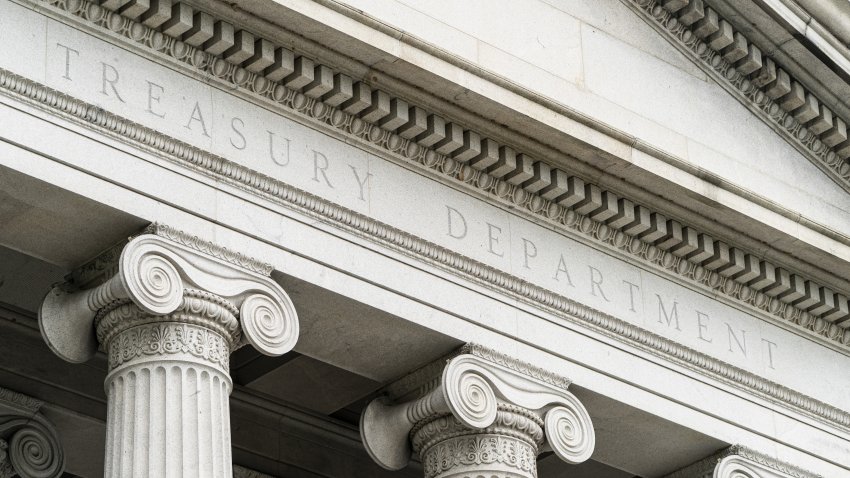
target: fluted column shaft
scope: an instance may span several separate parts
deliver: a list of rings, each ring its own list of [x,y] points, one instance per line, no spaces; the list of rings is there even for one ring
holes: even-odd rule
[[[100,348],[108,353],[109,371],[104,384],[108,400],[105,474],[109,478],[232,478],[229,407],[232,382],[228,373],[230,352],[248,342],[264,354],[278,356],[291,350],[298,336],[298,321],[292,302],[279,285],[270,278],[271,266],[161,225],[153,226],[121,247],[119,256],[115,248],[76,271],[74,283],[55,287],[43,301],[38,318],[43,336],[54,353],[71,362],[85,362]],[[80,284],[91,286],[81,290]]]
[[[241,340],[235,307],[219,297],[190,290],[185,293],[182,305],[172,314],[157,316],[146,313],[132,303],[124,303],[103,310],[95,319],[99,340],[108,352],[110,369],[105,384],[108,401],[105,476],[128,478],[167,477],[203,477],[230,478],[232,474],[228,396],[233,386],[227,370],[230,350]]]

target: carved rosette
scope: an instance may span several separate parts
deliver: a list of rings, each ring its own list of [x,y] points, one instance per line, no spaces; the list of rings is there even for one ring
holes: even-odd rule
[[[41,402],[8,389],[0,388],[0,478],[20,477],[25,478],[54,478],[62,476],[65,464],[64,453],[55,429],[39,411]]]
[[[440,370],[432,365],[388,388],[388,393],[396,398],[408,398],[414,389],[413,399],[392,405],[388,397],[382,397],[370,403],[361,417],[361,437],[370,456],[385,469],[396,470],[406,466],[412,453],[416,453],[423,464],[426,478],[445,478],[475,476],[500,477],[536,477],[536,457],[543,447],[551,448],[560,458],[570,463],[581,463],[589,458],[595,446],[595,435],[589,415],[581,403],[566,389],[569,381],[511,358],[476,345],[465,347]]]
[[[232,389],[229,367],[229,353],[248,342],[266,355],[280,355],[291,350],[298,336],[298,322],[294,307],[286,293],[269,277],[270,268],[245,257],[162,226],[155,226],[147,233],[131,239],[122,249],[115,268],[108,260],[96,261],[80,270],[75,276],[100,285],[74,292],[58,286],[44,299],[39,316],[42,334],[53,351],[70,362],[87,361],[100,346],[108,354],[109,370],[105,384],[108,401],[105,471],[106,477],[141,476],[228,477],[232,475],[228,397]],[[98,271],[107,271],[99,278]]]

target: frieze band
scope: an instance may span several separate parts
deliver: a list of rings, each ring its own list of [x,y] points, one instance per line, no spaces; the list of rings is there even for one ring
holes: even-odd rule
[[[642,346],[661,356],[679,361],[687,366],[710,374],[766,397],[772,401],[802,409],[812,416],[833,424],[850,425],[850,414],[729,365],[671,341],[574,302],[568,299],[489,267],[335,205],[273,179],[209,154],[137,124],[128,123],[118,116],[2,70],[0,74],[0,86],[16,95],[94,126],[116,137],[142,144],[147,148],[179,159],[182,164],[188,163],[200,171],[229,180],[241,187],[274,199],[316,217],[332,221],[348,229],[394,247],[417,258],[422,258],[486,284],[495,289],[583,324],[597,327],[608,335]],[[570,217],[579,229],[594,237],[599,234],[608,241],[627,236],[597,221],[575,214],[560,206],[543,208],[547,202],[511,185],[507,185],[443,155],[437,154],[402,139],[398,140],[377,126],[367,127],[362,120],[349,115],[341,125],[348,131],[373,140],[393,150],[397,150],[434,170],[441,170],[464,182],[488,189],[494,189],[498,196],[516,198],[531,211],[541,214],[556,212],[555,217]],[[310,115],[317,115],[333,125],[339,116],[332,113],[332,109],[313,107],[316,103],[312,98],[301,98],[284,87],[269,89],[268,84],[260,82],[271,96],[285,94],[277,99]],[[833,334],[834,340],[850,340],[850,334],[835,335],[836,327],[824,327],[823,335]],[[170,51],[168,38],[160,38],[159,51]],[[151,30],[137,30],[145,33],[135,41],[149,42]],[[676,269],[685,261],[676,257],[670,265]],[[803,313],[791,317],[804,317],[809,325],[816,322]],[[754,301],[762,296],[747,293]],[[86,14],[78,7],[74,14]],[[632,241],[627,241],[622,246],[625,250]],[[193,55],[205,62],[206,56]]]
[[[205,43],[196,48],[164,33],[100,7],[82,2],[69,5],[53,2],[79,18],[84,18],[177,60],[192,69],[203,71],[235,87],[251,92],[278,107],[283,106],[321,124],[341,130],[475,189],[486,192],[494,199],[519,206],[523,211],[569,231],[637,257],[656,267],[768,314],[833,343],[850,344],[850,303],[847,296],[696,230],[675,219],[671,219],[577,177],[501,145],[388,94],[353,81],[342,73],[336,74],[323,64],[308,68],[314,61],[288,53],[275,56],[292,61],[289,76],[276,80],[280,65],[274,64],[265,70],[256,68],[257,58],[234,62],[239,56],[216,54],[217,49]],[[239,48],[252,48],[245,43]],[[289,51],[279,46],[276,51]]]

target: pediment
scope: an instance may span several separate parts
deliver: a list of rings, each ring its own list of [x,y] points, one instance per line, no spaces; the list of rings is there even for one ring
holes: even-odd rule
[[[825,99],[802,79],[795,77],[783,63],[754,42],[755,34],[738,30],[707,2],[700,0],[628,0],[623,2],[673,46],[681,57],[687,58],[705,74],[712,87],[723,89],[738,105],[733,107],[730,101],[707,95],[699,88],[689,91],[693,101],[676,105],[701,119],[716,139],[701,141],[708,148],[691,161],[706,161],[710,169],[711,156],[717,158],[714,165],[738,185],[770,199],[771,194],[758,191],[761,183],[770,188],[774,180],[805,201],[807,196],[816,201],[837,206],[831,213],[839,216],[821,223],[839,226],[846,222],[850,201],[845,194],[850,191],[850,143],[847,128],[848,118],[839,112],[847,109],[834,98]],[[728,154],[728,144],[735,142],[734,135],[743,145],[739,154]],[[722,103],[726,116],[718,116],[719,107],[711,101]],[[750,142],[749,147],[740,140],[741,136]],[[770,141],[771,134],[782,141]],[[740,179],[734,180],[736,171]]]

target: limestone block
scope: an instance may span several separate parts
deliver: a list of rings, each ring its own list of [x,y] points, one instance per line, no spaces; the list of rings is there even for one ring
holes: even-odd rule
[[[283,83],[288,87],[292,89],[299,90],[313,81],[315,73],[315,65],[312,60],[303,56],[301,56],[294,59],[294,68],[292,73],[283,79]]]
[[[132,20],[139,20],[142,15],[150,9],[151,4],[151,0],[130,0],[125,3],[119,11],[120,14]]]
[[[634,210],[634,221],[624,225],[622,229],[624,233],[639,237],[649,230],[651,225],[651,212],[643,206],[637,205]]]
[[[828,314],[836,310],[835,292],[831,289],[825,286],[820,286],[817,292],[816,301],[813,307],[808,311],[811,313],[819,316],[824,314]]]
[[[380,90],[373,90],[372,93],[370,105],[361,112],[361,118],[366,121],[372,122],[376,122],[390,114],[390,95],[384,91]]]
[[[807,310],[818,304],[820,297],[820,286],[812,281],[805,281],[805,291],[803,297],[794,303],[794,305],[803,310]]]
[[[705,16],[693,26],[693,33],[698,37],[703,39],[711,35],[720,30],[719,18],[715,10],[709,7],[705,9]]]
[[[710,258],[714,255],[715,245],[714,247],[715,242],[713,238],[706,234],[698,234],[698,242],[696,250],[686,257],[691,261],[697,264],[701,264]]]
[[[656,244],[659,247],[665,250],[669,250],[681,244],[684,238],[683,235],[683,226],[677,221],[668,219],[666,232],[664,236],[660,238]]]
[[[328,67],[324,65],[316,65],[314,69],[314,76],[313,80],[302,88],[302,92],[306,95],[313,98],[320,98],[333,89],[333,71]]]
[[[371,88],[363,82],[358,82],[353,85],[352,92],[353,96],[348,100],[341,104],[341,108],[346,112],[352,114],[357,114],[366,108],[371,104]]]
[[[666,236],[668,232],[667,223],[667,219],[664,215],[657,213],[651,213],[649,228],[644,232],[639,235],[639,238],[651,244],[656,244]]]
[[[551,184],[551,168],[545,161],[536,161],[533,166],[533,177],[526,182],[522,186],[525,190],[532,193],[536,193],[547,187]]]
[[[603,206],[602,199],[602,191],[597,185],[587,183],[589,184],[585,184],[585,196],[578,202],[574,205],[574,209],[577,213],[586,215],[599,209]]]
[[[710,47],[716,51],[720,51],[733,43],[734,39],[734,32],[731,25],[724,20],[719,20],[719,29],[714,33],[707,37],[707,41]]]
[[[618,202],[618,208],[617,213],[608,220],[607,224],[612,227],[619,229],[635,221],[635,206],[633,202],[624,198],[620,198]]]
[[[145,13],[141,15],[140,20],[143,24],[152,28],[158,28],[171,18],[173,5],[171,0],[150,0],[150,8]]]
[[[758,74],[753,77],[751,81],[757,87],[763,87],[775,81],[777,76],[777,71],[775,63],[769,58],[764,58],[763,65]]]
[[[255,39],[252,34],[244,30],[240,30],[234,34],[234,44],[227,50],[223,54],[224,59],[235,64],[240,64],[254,55],[254,49]]]
[[[804,104],[793,112],[795,119],[804,124],[818,117],[820,111],[819,107],[819,103],[815,97],[811,93],[806,93]]]
[[[549,184],[540,190],[538,194],[545,199],[553,201],[563,195],[567,192],[567,183],[569,176],[566,172],[556,168],[551,168],[549,180]]]
[[[716,272],[725,277],[734,278],[741,274],[745,267],[745,253],[737,248],[729,248],[729,262],[724,266],[719,267]]]
[[[204,12],[196,12],[193,17],[191,28],[183,34],[182,40],[189,45],[200,48],[210,39],[214,36],[215,21],[212,16]]]
[[[786,111],[792,112],[802,106],[806,103],[806,93],[803,87],[797,82],[792,82],[791,87],[791,91],[780,100],[780,106]]]
[[[690,0],[686,6],[679,11],[679,20],[684,24],[689,26],[704,18],[705,14],[705,9],[702,0]]]
[[[760,274],[761,260],[752,254],[745,254],[744,257],[743,269],[737,276],[733,277],[741,283],[748,283],[757,277]],[[732,259],[738,259],[737,254]]]
[[[733,65],[740,60],[746,57],[748,53],[748,43],[745,37],[737,31],[733,35],[733,42],[727,46],[722,51],[724,61],[725,60]]]
[[[731,261],[730,250],[729,246],[725,242],[716,240],[714,243],[714,250],[712,255],[704,261],[703,266],[709,270],[718,270],[724,268],[729,265]]]
[[[285,48],[280,47],[275,50],[273,63],[265,69],[264,74],[269,80],[276,81],[280,81],[292,74],[294,71],[295,65],[294,67],[295,60],[293,52]]]
[[[586,184],[582,179],[571,175],[567,180],[567,190],[564,195],[563,195],[557,199],[557,203],[565,207],[572,207],[585,199],[586,195]]]
[[[502,178],[507,180],[507,176],[517,170],[516,152],[512,148],[505,146],[500,146],[499,151],[499,157],[495,164],[492,165],[487,171],[488,173],[497,178]]]
[[[175,38],[180,38],[183,34],[191,29],[193,25],[194,10],[189,6],[183,3],[175,3],[172,8],[171,15],[169,19],[162,24],[162,32],[167,35],[171,36]]]
[[[749,282],[748,286],[758,291],[762,291],[776,282],[776,269],[774,265],[767,261],[761,261],[759,265],[759,273],[754,279]]]
[[[791,275],[785,268],[776,268],[775,273],[775,280],[773,284],[767,286],[762,292],[771,297],[779,297],[791,290]]]
[[[247,70],[256,73],[260,73],[265,71],[269,67],[275,63],[275,47],[271,42],[262,38],[260,38],[255,41],[254,48],[254,54],[244,62],[242,66]]]
[[[467,162],[481,154],[481,138],[479,134],[473,131],[467,130],[463,132],[463,144],[453,154],[453,159],[462,162]]]
[[[848,304],[848,299],[844,294],[837,293],[835,296],[835,309],[824,316],[825,320],[838,324],[842,324],[850,319],[850,304]]]
[[[684,8],[688,4],[688,0],[661,0],[660,3],[668,10],[674,13]]]
[[[681,230],[681,242],[670,247],[669,251],[673,254],[679,257],[687,258],[693,253],[697,251],[698,245],[698,232],[690,227],[683,227]]]
[[[481,152],[469,161],[469,165],[476,169],[482,170],[486,170],[495,164],[499,161],[499,152],[500,146],[496,141],[486,138],[480,141]]]
[[[233,25],[223,21],[219,21],[215,23],[212,37],[203,44],[203,49],[213,55],[220,55],[235,45],[235,31]]]
[[[347,75],[338,72],[333,79],[333,88],[323,96],[322,99],[327,105],[336,107],[353,97],[353,79]]]
[[[104,0],[100,5],[104,8],[113,11],[119,11],[123,6],[129,2],[129,0]]]
[[[746,56],[737,62],[735,66],[740,73],[747,75],[751,74],[761,69],[763,64],[761,50],[753,44],[749,44]]]
[[[601,222],[605,222],[617,214],[619,198],[616,194],[610,191],[603,191],[601,196],[602,198],[602,205],[597,209],[589,213],[588,215],[595,220]]]
[[[834,147],[848,140],[846,125],[844,121],[839,117],[835,116],[833,119],[833,125],[826,131],[822,134],[821,139],[827,146]]]
[[[515,162],[516,166],[513,171],[503,176],[503,179],[512,184],[519,186],[529,179],[533,177],[533,165],[536,161],[527,155],[514,153],[515,155]]]
[[[447,123],[444,132],[444,138],[433,146],[438,153],[449,155],[463,146],[463,128],[459,125],[455,123]]]
[[[811,121],[807,126],[814,134],[820,135],[832,129],[834,124],[833,113],[824,105],[820,103],[818,116]]]
[[[795,274],[791,274],[789,284],[790,286],[788,290],[777,295],[780,300],[788,304],[793,304],[805,297],[806,292],[805,285],[805,280]]]
[[[423,109],[417,106],[409,108],[408,117],[408,122],[398,128],[397,133],[402,137],[408,139],[412,139],[427,130],[427,112]]]
[[[409,122],[409,115],[410,107],[407,102],[398,98],[393,98],[390,102],[390,111],[388,115],[379,121],[378,125],[385,129],[393,131]]]
[[[776,100],[783,97],[791,92],[791,82],[790,77],[787,72],[778,67],[776,70],[776,80],[767,88],[765,92],[770,99]]]
[[[440,142],[445,138],[446,124],[445,120],[442,117],[432,114],[428,116],[428,117],[426,130],[417,137],[416,136],[416,141],[424,147],[430,147]]]

